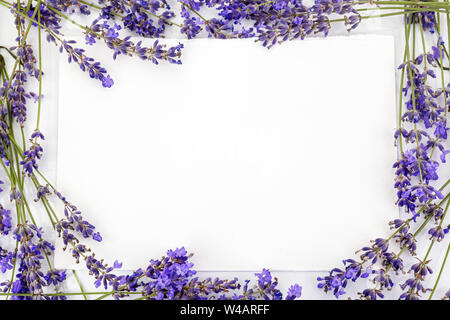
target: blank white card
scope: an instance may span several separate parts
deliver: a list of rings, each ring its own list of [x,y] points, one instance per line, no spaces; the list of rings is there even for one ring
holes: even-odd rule
[[[368,241],[387,232],[387,222],[398,214],[394,205],[393,172],[391,168],[396,156],[392,137],[395,126],[394,38],[387,36],[351,36],[288,42],[268,50],[250,40],[218,40],[206,39],[185,41],[182,66],[163,63],[158,65],[122,56],[114,63],[109,49],[94,46],[88,53],[101,59],[115,80],[114,88],[106,89],[61,58],[60,69],[58,177],[57,186],[102,234],[103,243],[88,242],[98,256],[111,263],[116,259],[124,262],[124,269],[145,267],[149,259],[162,257],[166,250],[184,246],[196,255],[192,259],[198,270],[258,270],[264,267],[276,270],[324,270],[338,265]],[[70,254],[62,253],[56,257],[57,267],[75,267]],[[175,45],[176,40],[162,40]]]

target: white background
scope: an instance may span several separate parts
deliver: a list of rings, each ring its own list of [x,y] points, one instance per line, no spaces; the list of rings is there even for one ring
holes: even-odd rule
[[[125,57],[114,62],[109,56],[109,49],[99,46],[90,49],[98,56],[104,56],[103,61],[118,82],[107,91],[97,82],[89,82],[76,66],[67,64],[63,56],[60,65],[58,174],[57,185],[59,190],[76,201],[87,219],[95,225],[106,226],[102,231],[104,243],[93,246],[94,252],[108,260],[120,257],[124,260],[124,268],[137,268],[145,264],[149,256],[159,256],[162,248],[180,247],[195,248],[194,262],[198,270],[257,270],[265,267],[274,270],[329,270],[344,256],[351,255],[355,247],[365,244],[368,238],[387,236],[385,223],[399,215],[391,189],[395,148],[389,148],[395,126],[395,82],[393,37],[368,35],[292,41],[269,50],[255,45],[252,40],[230,40],[198,39],[187,42],[182,66],[162,64],[157,67]],[[65,254],[57,256],[57,267],[72,267],[74,261]],[[354,227],[351,237],[343,231],[350,225]]]

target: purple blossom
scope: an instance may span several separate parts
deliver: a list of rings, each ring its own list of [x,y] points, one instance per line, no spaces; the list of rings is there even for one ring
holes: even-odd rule
[[[10,210],[4,209],[0,204],[0,233],[3,235],[7,235],[12,228],[12,219]]]
[[[62,270],[50,270],[44,277],[44,278],[47,282],[48,285],[58,285],[58,284],[63,282],[66,278],[66,272]]]
[[[412,15],[413,22],[414,20],[417,24],[421,23],[424,31],[429,31],[430,33],[434,33],[437,25],[436,20],[435,12],[433,11],[425,11],[421,12],[417,12],[413,13],[408,16],[408,22]]]
[[[289,288],[287,293],[286,300],[293,300],[301,297],[302,291],[302,287],[297,284],[293,285]]]
[[[445,236],[446,233],[448,233],[448,230],[445,229],[440,226],[436,226],[438,227],[431,228],[428,232],[431,237],[430,236],[430,240],[436,241],[439,242],[443,240]]]
[[[373,273],[372,269],[363,267],[364,262],[358,262],[352,259],[348,259],[343,261],[345,269],[335,268],[332,269],[326,277],[317,277],[318,284],[318,288],[324,290],[324,292],[332,291],[333,295],[338,298],[346,293],[345,289],[350,279],[353,282],[357,281],[360,278],[366,278]],[[364,253],[365,256],[370,257],[369,260],[374,257],[370,254]]]
[[[37,159],[41,159],[43,151],[43,149],[39,143],[37,143],[37,139],[33,140],[32,139],[32,144],[30,148],[23,153],[23,160],[19,162],[23,167],[24,172],[25,172],[30,175],[32,174],[34,170],[38,169]]]
[[[45,276],[42,270],[43,264],[45,260],[44,256],[48,256],[52,255],[55,248],[47,241],[43,237],[42,229],[41,229],[30,223],[26,223],[17,226],[13,233],[14,237],[18,242],[18,250],[17,254],[9,255],[8,259],[11,266],[12,260],[16,258],[18,267],[15,281],[2,283],[4,290],[11,290],[13,300],[50,299],[52,298],[44,294],[44,287],[52,287],[58,291],[57,285],[65,280],[65,272],[52,269]],[[2,268],[11,269],[7,262],[2,261]],[[24,294],[31,294],[31,296],[21,296]]]
[[[2,273],[4,273],[13,268],[13,260],[14,256],[13,253],[6,250],[0,247],[0,269]]]

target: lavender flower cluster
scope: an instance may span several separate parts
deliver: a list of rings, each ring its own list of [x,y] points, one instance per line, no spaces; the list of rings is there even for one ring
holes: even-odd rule
[[[68,63],[76,63],[83,72],[87,72],[90,77],[101,82],[102,86],[108,88],[115,83],[101,63],[86,55],[86,49],[76,47],[76,40],[65,40],[61,32],[63,20],[70,19],[65,15],[74,13],[89,16],[94,14],[91,9],[98,11],[98,16],[94,19],[89,27],[80,26],[85,34],[86,44],[91,45],[101,40],[113,51],[114,60],[119,55],[135,56],[158,64],[161,60],[174,64],[181,64],[182,43],[169,48],[158,39],[164,37],[169,27],[176,28],[190,40],[203,32],[213,38],[246,38],[253,37],[264,46],[269,48],[278,43],[299,38],[303,39],[310,35],[320,33],[326,36],[331,26],[330,15],[342,15],[349,30],[356,28],[361,20],[360,14],[356,11],[352,0],[318,0],[310,7],[304,6],[301,0],[215,1],[192,1],[178,0],[182,25],[173,21],[176,16],[175,12],[165,0],[144,1],[140,0],[115,0],[101,1],[99,6],[88,2],[47,0],[40,2],[40,6],[29,5],[19,2],[13,4],[10,10],[14,17],[16,26],[22,33],[16,40],[18,45],[10,49],[15,52],[22,68],[16,69],[10,79],[6,79],[0,89],[2,112],[7,115],[6,102],[14,118],[22,127],[27,118],[27,105],[29,101],[40,102],[44,96],[26,90],[25,86],[30,76],[39,82],[44,74],[37,65],[37,60],[33,50],[24,37],[24,29],[28,22],[45,32],[47,41],[58,46],[60,52],[66,54]],[[21,164],[28,175],[38,168],[38,160],[42,157],[43,149],[37,140],[45,137],[37,128],[31,138],[32,143],[29,149],[24,152]],[[7,125],[0,120],[0,129],[5,145],[0,145],[0,155],[7,163],[7,154],[3,148],[11,143],[7,134],[3,134],[7,129]],[[159,38],[150,46],[144,46],[142,41],[133,42],[131,36],[120,37],[123,32],[133,33],[144,38]],[[200,13],[203,8],[216,9],[218,18],[205,19]]]
[[[434,222],[434,226],[427,228],[432,243],[441,242],[449,231],[450,227],[443,224],[449,204],[449,195],[445,196],[442,192],[447,183],[440,190],[432,184],[439,179],[438,168],[446,161],[446,157],[450,152],[445,146],[449,129],[447,121],[447,115],[450,108],[450,84],[437,89],[431,82],[437,77],[436,72],[441,70],[445,56],[445,43],[439,35],[436,45],[429,51],[407,60],[398,67],[406,77],[406,84],[402,89],[402,93],[406,98],[405,109],[401,115],[401,127],[394,133],[395,145],[400,147],[401,153],[398,160],[393,166],[395,170],[395,181],[394,186],[397,192],[397,206],[410,215],[406,220],[396,219],[389,223],[394,232],[391,237],[384,239],[380,238],[372,241],[371,245],[359,250],[360,260],[347,259],[343,261],[344,268],[336,268],[330,271],[328,276],[318,278],[318,287],[326,292],[331,291],[337,298],[346,293],[345,289],[351,279],[352,283],[360,279],[368,279],[374,286],[359,293],[361,299],[384,299],[384,290],[390,290],[395,286],[392,275],[408,273],[412,276],[399,285],[403,292],[398,299],[416,300],[430,290],[424,286],[425,277],[433,272],[429,265],[430,260],[423,259],[407,268],[401,256],[404,251],[415,257],[417,249],[416,238],[417,232],[412,231],[412,226],[419,221],[424,221],[419,231],[427,225],[428,221]],[[409,16],[406,22],[415,21],[431,33],[435,33],[437,26],[434,12],[426,12]]]
[[[272,277],[270,271],[263,269],[261,273],[256,273],[257,283],[251,287],[248,279],[242,287],[237,278],[230,280],[215,278],[200,279],[189,260],[192,256],[183,248],[168,251],[166,256],[156,260],[150,260],[148,266],[144,269],[139,269],[127,275],[115,273],[123,265],[116,260],[111,267],[101,259],[79,240],[90,238],[97,241],[102,241],[100,234],[96,232],[95,227],[83,218],[81,212],[56,190],[55,195],[65,204],[65,217],[54,223],[55,227],[64,245],[64,250],[68,249],[78,264],[83,261],[90,274],[95,278],[95,286],[110,290],[110,296],[116,299],[126,298],[137,294],[142,299],[154,300],[181,299],[203,300],[207,299],[230,300],[255,299],[279,300],[284,297],[277,287],[278,283],[277,279]],[[13,250],[0,249],[0,265],[2,273],[10,272],[17,265],[17,272],[14,279],[0,283],[0,292],[7,293],[13,300],[26,300],[37,299],[54,300],[67,298],[60,289],[61,285],[66,279],[66,271],[52,268],[49,259],[56,248],[44,238],[42,229],[31,223],[18,224],[14,231],[10,211],[0,208],[0,221],[1,233],[5,236],[13,230],[12,235],[17,242],[17,248]],[[302,288],[297,284],[290,287],[286,296],[287,301],[301,297]],[[51,194],[48,188],[40,186],[38,200],[47,199]],[[47,262],[48,271],[44,271],[44,266]]]
[[[270,47],[279,42],[300,38],[316,33],[327,35],[330,28],[330,21],[329,17],[332,13],[345,16],[345,23],[349,29],[355,29],[361,19],[359,14],[353,7],[353,1],[343,0],[332,1],[326,0],[318,0],[310,7],[305,6],[301,0],[250,0],[229,1],[205,0],[177,0],[181,7],[180,16],[184,21],[180,24],[174,23],[175,12],[165,0],[144,1],[140,0],[111,0],[102,2],[102,12],[93,25],[94,32],[86,36],[87,43],[92,44],[98,36],[95,32],[102,30],[102,34],[117,34],[116,21],[121,21],[125,29],[132,31],[143,37],[156,38],[163,37],[168,27],[176,27],[189,39],[196,38],[202,31],[209,37],[222,39],[254,37],[266,47]],[[215,9],[217,14],[212,18],[206,18],[200,13],[203,8]],[[103,21],[103,29],[98,29],[99,21]]]
[[[414,145],[410,149],[404,150],[399,160],[393,165],[396,170],[395,188],[397,189],[398,205],[405,208],[406,212],[411,212],[414,219],[417,215],[416,209],[417,205],[421,206],[431,200],[443,198],[443,194],[429,183],[439,179],[437,171],[441,163],[446,163],[446,156],[450,151],[445,149],[443,143],[448,137],[447,133],[449,129],[447,125],[446,111],[450,105],[447,99],[450,92],[450,86],[436,90],[426,82],[431,78],[437,78],[433,68],[437,68],[444,51],[442,39],[439,38],[437,45],[432,47],[432,51],[418,56],[413,60],[403,63],[398,69],[404,69],[407,77],[407,83],[403,90],[405,96],[410,93],[406,106],[407,109],[402,116],[402,121],[412,125],[409,130],[404,127],[396,131],[394,138],[398,141],[402,137],[407,144]],[[433,160],[434,150],[440,154],[439,161]],[[412,185],[413,178],[417,178],[417,184]],[[423,129],[417,129],[419,124],[423,124]],[[445,102],[441,103],[438,98],[442,98]]]
[[[197,277],[193,265],[188,259],[193,256],[182,247],[174,250],[168,250],[167,255],[158,260],[150,260],[149,264],[145,270],[139,269],[128,275],[121,275],[117,276],[110,273],[113,268],[107,269],[105,275],[99,275],[96,284],[98,286],[103,285],[106,289],[109,285],[114,289],[112,296],[117,300],[137,293],[142,297],[149,300],[177,299],[184,300],[205,300],[209,299],[220,300],[254,300],[258,299],[273,300],[282,300],[282,294],[277,288],[277,279],[272,277],[271,273],[264,268],[261,273],[256,273],[257,283],[253,287],[249,286],[250,280],[245,281],[245,285],[241,288],[237,278],[230,280],[224,280],[217,278],[208,278],[201,280]],[[292,300],[300,297],[302,289],[298,284],[290,287],[285,299]],[[120,268],[122,264],[115,261],[114,268]]]
[[[255,274],[259,283],[249,290],[249,281],[245,282],[242,295],[238,293],[241,286],[236,278],[232,280],[227,280],[207,278],[202,280],[195,276],[197,272],[193,268],[193,264],[189,260],[192,256],[183,248],[168,251],[166,256],[156,260],[151,259],[146,269],[139,269],[128,275],[116,275],[113,271],[122,268],[122,263],[115,261],[113,266],[109,266],[102,260],[98,260],[88,247],[80,242],[75,233],[80,234],[85,238],[91,238],[97,241],[102,241],[101,236],[89,222],[85,221],[76,207],[68,202],[60,193],[56,192],[57,196],[65,203],[65,218],[57,223],[56,228],[65,246],[64,251],[69,245],[71,253],[78,264],[83,259],[90,274],[94,276],[96,288],[102,286],[105,290],[111,289],[111,296],[118,300],[139,293],[142,298],[150,300],[181,299],[201,300],[208,299],[233,299],[237,300],[246,299],[253,300],[257,299],[276,300],[282,299],[282,294],[277,288],[277,279],[273,279],[269,271],[265,269],[260,273]],[[301,297],[301,287],[296,284],[289,289],[286,298],[290,300]]]
[[[252,0],[226,1],[208,0],[202,1],[178,0],[179,16],[183,19],[181,24],[175,22],[176,13],[165,0],[144,1],[140,0],[112,0],[100,1],[98,5],[88,2],[47,0],[40,2],[39,8],[32,5],[26,7],[16,3],[11,10],[17,21],[24,24],[26,19],[22,11],[33,21],[33,25],[47,32],[47,41],[52,42],[59,46],[60,50],[68,55],[68,63],[76,62],[82,71],[88,72],[89,76],[100,81],[104,87],[111,87],[114,82],[103,66],[86,55],[84,49],[75,48],[75,40],[63,40],[61,32],[61,21],[67,18],[66,14],[76,13],[88,16],[95,14],[91,10],[98,11],[98,15],[88,27],[81,26],[85,35],[86,44],[92,45],[101,39],[112,51],[114,59],[119,55],[136,56],[144,60],[149,60],[156,64],[162,61],[180,65],[182,43],[168,48],[157,39],[152,46],[146,47],[142,45],[142,41],[133,42],[130,35],[121,38],[120,33],[132,33],[143,38],[164,38],[167,31],[171,28],[178,28],[180,33],[190,39],[194,38],[203,33],[210,37],[224,39],[253,37],[264,46],[269,48],[278,43],[299,38],[303,39],[308,36],[319,33],[326,36],[331,28],[330,15],[343,16],[344,23],[349,30],[356,28],[361,21],[361,17],[354,7],[354,0],[318,0],[310,7],[305,6],[301,0]],[[203,17],[200,12],[205,9],[216,9],[216,17],[208,18]],[[19,108],[17,117],[23,117],[21,108]]]
[[[13,232],[13,236],[19,245],[13,252],[1,249],[2,261],[2,272],[13,269],[13,265],[18,264],[16,279],[6,281],[0,284],[1,292],[11,294],[12,300],[51,299],[51,300],[66,299],[65,295],[59,294],[50,296],[43,293],[46,288],[52,289],[52,292],[60,293],[59,286],[66,278],[66,272],[62,270],[58,270],[49,266],[49,270],[45,272],[43,268],[47,260],[52,255],[55,248],[52,244],[44,239],[42,235],[42,230],[33,224],[27,223],[23,224],[18,224],[17,227]]]

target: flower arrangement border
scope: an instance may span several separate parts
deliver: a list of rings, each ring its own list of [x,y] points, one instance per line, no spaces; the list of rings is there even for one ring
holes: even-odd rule
[[[395,286],[391,275],[406,271],[402,255],[408,253],[414,256],[417,250],[416,236],[427,227],[431,242],[424,257],[407,269],[412,276],[399,286],[403,292],[399,299],[418,299],[429,292],[428,299],[434,296],[450,250],[450,243],[433,288],[426,288],[423,281],[431,272],[429,256],[434,245],[444,240],[450,226],[445,226],[450,194],[444,192],[450,182],[439,179],[438,169],[450,152],[446,147],[450,86],[445,84],[445,74],[448,70],[449,53],[441,33],[441,15],[449,22],[449,2],[316,0],[312,6],[305,6],[302,1],[284,0],[255,1],[179,0],[181,23],[174,20],[175,14],[166,0],[105,0],[97,4],[82,0],[33,0],[21,1],[0,0],[0,5],[13,15],[17,33],[17,45],[11,48],[0,46],[0,74],[3,84],[0,88],[0,158],[10,189],[10,201],[17,215],[0,206],[0,234],[14,238],[15,249],[0,248],[0,266],[3,273],[11,272],[11,277],[0,284],[1,295],[8,299],[66,299],[70,296],[106,298],[167,299],[222,299],[245,300],[263,299],[278,300],[283,298],[276,279],[265,269],[256,274],[255,285],[248,280],[199,279],[189,259],[191,255],[183,248],[168,251],[161,259],[151,260],[145,269],[139,269],[128,275],[116,275],[122,264],[116,261],[110,266],[97,256],[81,241],[86,238],[101,241],[101,236],[94,226],[84,219],[77,207],[66,199],[39,170],[38,165],[43,153],[42,142],[44,135],[39,129],[42,100],[42,44],[44,33],[47,41],[56,45],[68,58],[68,63],[74,63],[107,88],[115,84],[113,79],[99,62],[87,56],[84,49],[77,48],[75,41],[65,39],[61,31],[61,21],[65,20],[81,28],[88,46],[100,40],[113,51],[113,56],[129,55],[158,64],[162,61],[181,64],[182,44],[168,48],[157,39],[151,47],[144,47],[141,41],[134,43],[130,36],[119,37],[123,30],[144,38],[162,38],[168,27],[175,27],[190,40],[202,33],[215,38],[254,38],[268,49],[287,40],[303,39],[314,34],[327,35],[333,23],[343,23],[351,32],[365,19],[404,16],[405,40],[404,62],[400,65],[401,79],[399,101],[398,127],[394,137],[400,150],[399,160],[393,165],[396,169],[395,187],[398,198],[397,205],[411,216],[389,222],[394,232],[388,239],[375,239],[369,246],[361,248],[359,259],[345,259],[343,268],[333,268],[327,276],[318,278],[318,287],[326,292],[331,291],[337,298],[346,294],[347,285],[360,279],[370,279],[374,286],[359,293],[361,299],[380,299]],[[26,182],[34,186],[36,202],[40,202],[60,240],[78,263],[83,261],[94,278],[96,287],[104,286],[105,291],[86,292],[74,272],[81,292],[63,292],[60,287],[67,277],[66,271],[54,269],[50,260],[56,247],[47,240],[34,218],[25,189]],[[27,118],[27,107],[33,100],[37,105],[37,126],[27,141],[24,128]],[[89,16],[92,9],[99,13],[90,26],[84,26],[71,17],[74,13]],[[37,58],[27,39],[31,29],[36,30],[39,45]],[[296,283],[290,287],[284,298],[290,300],[301,297],[302,288]],[[218,17],[205,18],[201,11],[205,7],[217,9]],[[65,215],[60,216],[55,211],[51,201],[63,202]],[[424,33],[431,33],[436,42],[431,49],[427,49]],[[28,90],[29,82],[32,78],[38,82],[38,94]],[[14,60],[10,73],[3,52]],[[377,15],[363,15],[371,10],[388,11]],[[421,52],[416,56],[416,36],[420,39]],[[430,85],[433,78],[440,78],[442,83]],[[436,180],[442,181],[440,188],[433,187]],[[443,298],[450,299],[450,289]],[[427,225],[432,221],[436,222],[433,227]]]

